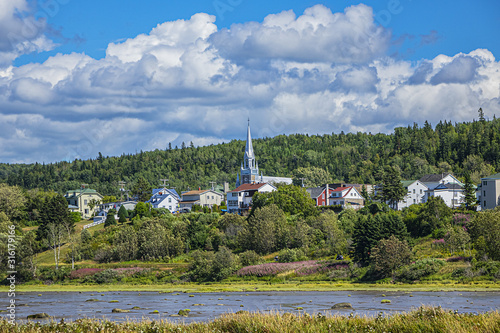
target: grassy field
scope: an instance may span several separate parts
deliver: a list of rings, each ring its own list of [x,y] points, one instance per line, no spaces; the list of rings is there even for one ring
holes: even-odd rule
[[[370,317],[350,316],[326,316],[322,315],[312,316],[305,314],[270,313],[270,314],[239,312],[235,314],[226,314],[208,323],[176,324],[166,321],[151,321],[116,323],[107,321],[85,320],[80,320],[73,322],[53,322],[46,324],[31,323],[12,325],[5,320],[0,322],[0,333],[17,332],[21,333],[48,332],[103,332],[107,333],[116,332],[182,332],[189,333],[226,332],[230,333],[249,332],[285,333],[290,332],[428,332],[451,332],[455,333],[472,332],[500,332],[500,312],[494,312],[479,314],[456,314],[439,308],[423,307],[411,312],[387,316]]]

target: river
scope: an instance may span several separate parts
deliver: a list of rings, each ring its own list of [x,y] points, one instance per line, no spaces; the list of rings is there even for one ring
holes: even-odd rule
[[[82,318],[105,319],[118,322],[129,320],[140,320],[147,318],[156,320],[164,319],[176,322],[208,321],[214,319],[224,313],[236,312],[241,310],[255,312],[281,311],[294,313],[305,312],[311,314],[321,313],[325,314],[360,315],[376,315],[382,312],[388,314],[416,309],[422,305],[437,306],[460,312],[484,312],[500,309],[500,292],[419,292],[342,291],[320,292],[303,291],[305,292],[258,292],[196,293],[122,292],[107,292],[103,293],[87,292],[45,292],[41,294],[36,292],[16,293],[16,317],[20,320],[25,320],[28,315],[38,313],[46,313],[57,321],[63,318],[67,321]],[[347,302],[351,304],[354,310],[331,310],[333,304]],[[6,310],[9,300],[6,293],[2,293],[1,308]],[[176,316],[181,309],[191,309],[188,317]],[[131,310],[127,313],[112,313],[113,308]],[[390,300],[390,303],[381,303],[382,299]],[[0,312],[1,317],[6,317],[7,312]],[[159,313],[152,313],[155,309]]]

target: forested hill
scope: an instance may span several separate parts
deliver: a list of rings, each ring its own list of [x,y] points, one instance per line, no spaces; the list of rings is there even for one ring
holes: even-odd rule
[[[423,127],[415,126],[396,128],[392,134],[344,133],[327,135],[304,135],[300,134],[253,140],[254,148],[260,169],[268,176],[290,176],[302,172],[315,172],[304,168],[319,168],[327,171],[331,180],[340,180],[359,183],[376,183],[385,165],[400,166],[402,179],[415,179],[425,174],[451,171],[461,177],[464,171],[469,171],[476,182],[482,177],[500,171],[500,121],[495,118],[489,121],[482,120],[465,123],[440,122],[434,129],[427,121]],[[179,191],[201,187],[206,189],[211,181],[222,182],[228,180],[233,187],[243,157],[245,142],[234,140],[228,143],[201,147],[184,147],[177,149],[160,150],[116,157],[99,157],[89,160],[80,160],[43,165],[0,164],[0,181],[26,188],[38,188],[61,192],[79,187],[83,182],[105,195],[115,195],[119,193],[118,181],[126,181],[130,189],[139,177],[144,177],[153,186],[158,185],[161,178],[168,178],[170,185]]]

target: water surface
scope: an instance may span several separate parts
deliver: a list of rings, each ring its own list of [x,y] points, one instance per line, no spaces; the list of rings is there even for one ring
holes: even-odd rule
[[[25,320],[28,315],[45,312],[58,321],[63,318],[67,321],[82,318],[93,318],[117,321],[152,319],[165,319],[176,322],[209,321],[225,313],[233,313],[241,310],[255,312],[280,311],[294,313],[305,312],[311,314],[324,313],[322,314],[365,315],[373,316],[383,312],[387,314],[412,310],[422,305],[437,306],[460,312],[484,312],[500,309],[500,292],[418,292],[342,291],[320,292],[306,291],[302,292],[259,292],[195,293],[121,292],[45,292],[40,295],[36,292],[16,293],[16,314],[18,320]],[[330,310],[333,305],[342,302],[352,303],[354,310]],[[2,293],[0,307],[5,310],[9,303],[6,293]],[[175,317],[180,309],[191,309],[189,317]],[[130,310],[130,313],[111,313],[114,308]],[[391,304],[381,304],[382,299],[389,299]],[[159,310],[159,314],[151,314],[155,310]],[[1,316],[5,317],[6,313],[2,311]],[[90,302],[90,298],[98,300]],[[141,309],[131,309],[137,306]]]

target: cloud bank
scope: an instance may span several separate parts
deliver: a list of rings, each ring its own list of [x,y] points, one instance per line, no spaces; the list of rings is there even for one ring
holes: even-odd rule
[[[392,37],[390,31],[376,24],[370,7],[363,5],[352,6],[336,14],[322,4],[309,8],[301,15],[288,11],[267,16],[263,22],[250,22],[219,30],[214,17],[203,13],[193,15],[190,19],[161,23],[150,31],[118,43],[109,43],[104,59],[95,59],[82,53],[58,54],[43,62],[14,67],[11,62],[21,54],[46,50],[55,47],[44,34],[44,27],[31,16],[25,0],[14,0],[0,8],[0,63],[0,162],[47,162],[95,157],[100,151],[105,155],[118,155],[139,150],[165,149],[170,141],[175,146],[184,142],[202,145],[244,138],[247,117],[251,118],[253,135],[259,137],[290,133],[325,133],[355,131],[390,132],[394,127],[427,120],[434,124],[443,119],[462,121],[476,118],[480,106],[489,117],[500,113],[500,64],[488,50],[481,49],[452,56],[441,55],[415,63],[388,57]],[[21,36],[23,26],[37,23],[36,33],[12,42],[8,32]]]

